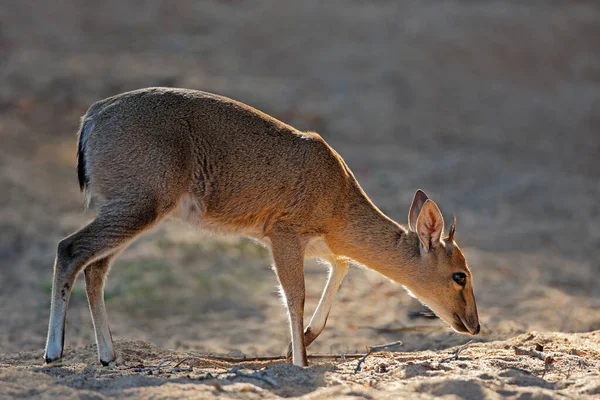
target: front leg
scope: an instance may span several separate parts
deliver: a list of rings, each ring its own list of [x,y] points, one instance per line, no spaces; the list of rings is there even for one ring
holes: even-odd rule
[[[331,262],[331,267],[329,277],[318,305],[304,334],[304,341],[307,348],[320,334],[324,328],[335,297],[344,278],[348,270],[348,259],[336,259]],[[290,343],[288,350],[288,357],[292,356],[292,343]]]
[[[289,232],[277,232],[270,235],[271,242],[276,274],[279,280],[281,287],[281,292],[284,298],[288,311],[292,342],[293,364],[304,367],[308,365],[304,339],[303,324],[303,318],[305,298],[304,261],[305,241],[301,238],[294,234]]]

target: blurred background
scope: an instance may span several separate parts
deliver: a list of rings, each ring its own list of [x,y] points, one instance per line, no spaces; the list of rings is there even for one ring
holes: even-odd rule
[[[390,216],[404,225],[414,191],[421,187],[440,205],[448,226],[453,214],[458,218],[457,238],[471,266],[483,330],[482,340],[507,337],[529,330],[586,331],[600,328],[600,4],[588,0],[523,2],[503,0],[428,2],[417,1],[176,1],[52,1],[3,0],[0,6],[0,352],[43,350],[48,318],[54,254],[57,242],[95,216],[93,210],[84,212],[75,174],[76,132],[80,118],[94,101],[128,90],[151,86],[175,86],[211,91],[245,102],[302,130],[318,131],[345,159],[368,194]],[[279,300],[268,253],[245,239],[208,237],[180,223],[164,224],[135,243],[114,263],[105,292],[114,339],[148,339],[161,346],[208,352],[240,352],[265,355],[284,353],[289,339],[285,312]],[[420,307],[400,287],[367,270],[352,267],[337,298],[324,333],[309,349],[313,352],[361,350],[366,345],[403,339],[406,349],[443,348],[469,339],[451,332],[440,320],[410,319],[409,314]],[[79,278],[71,299],[66,336],[66,346],[94,343],[83,283]],[[315,307],[326,277],[326,267],[310,261],[307,266],[307,321]]]

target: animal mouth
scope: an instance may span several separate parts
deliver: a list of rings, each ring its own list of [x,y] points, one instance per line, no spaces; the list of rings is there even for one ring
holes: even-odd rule
[[[454,320],[452,326],[457,332],[462,333],[466,333],[470,332],[468,330],[460,318],[456,313],[454,316]]]
[[[479,324],[477,328],[472,330],[467,327],[463,320],[458,314],[454,314],[454,322],[452,325],[453,329],[460,333],[468,333],[472,335],[475,335],[479,333]]]

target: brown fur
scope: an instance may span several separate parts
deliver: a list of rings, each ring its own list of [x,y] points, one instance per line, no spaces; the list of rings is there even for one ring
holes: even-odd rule
[[[244,104],[217,95],[184,89],[148,88],[122,94],[94,103],[83,118],[80,139],[80,180],[90,196],[102,199],[99,215],[88,225],[62,241],[58,246],[46,360],[51,361],[61,357],[64,338],[64,321],[70,290],[77,274],[85,268],[87,292],[97,337],[100,361],[107,363],[115,359],[102,293],[109,263],[131,240],[167,216],[179,217],[206,229],[244,234],[262,241],[271,247],[276,271],[289,312],[295,364],[306,365],[306,347],[322,330],[333,298],[347,269],[347,260],[352,259],[404,285],[459,331],[479,332],[479,327],[469,270],[455,240],[441,240],[443,219],[436,205],[421,191],[417,192],[409,216],[411,229],[407,230],[384,215],[368,198],[341,157],[317,133],[304,133]],[[303,260],[307,256],[320,256],[332,264],[332,273],[313,325],[303,334],[304,286]],[[457,288],[451,277],[454,272],[465,272],[469,278],[465,288]]]

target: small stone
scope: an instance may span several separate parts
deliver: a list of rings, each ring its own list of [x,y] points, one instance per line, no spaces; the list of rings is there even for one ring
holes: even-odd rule
[[[575,355],[581,357],[585,357],[587,354],[585,352],[575,349],[571,349],[569,352],[570,355]]]
[[[536,343],[535,346],[535,350],[540,351],[540,352],[544,350],[544,346],[542,344],[538,343]]]
[[[529,333],[528,337],[524,339],[524,341],[528,341],[533,339],[534,337],[535,339],[535,335],[533,333]]]

